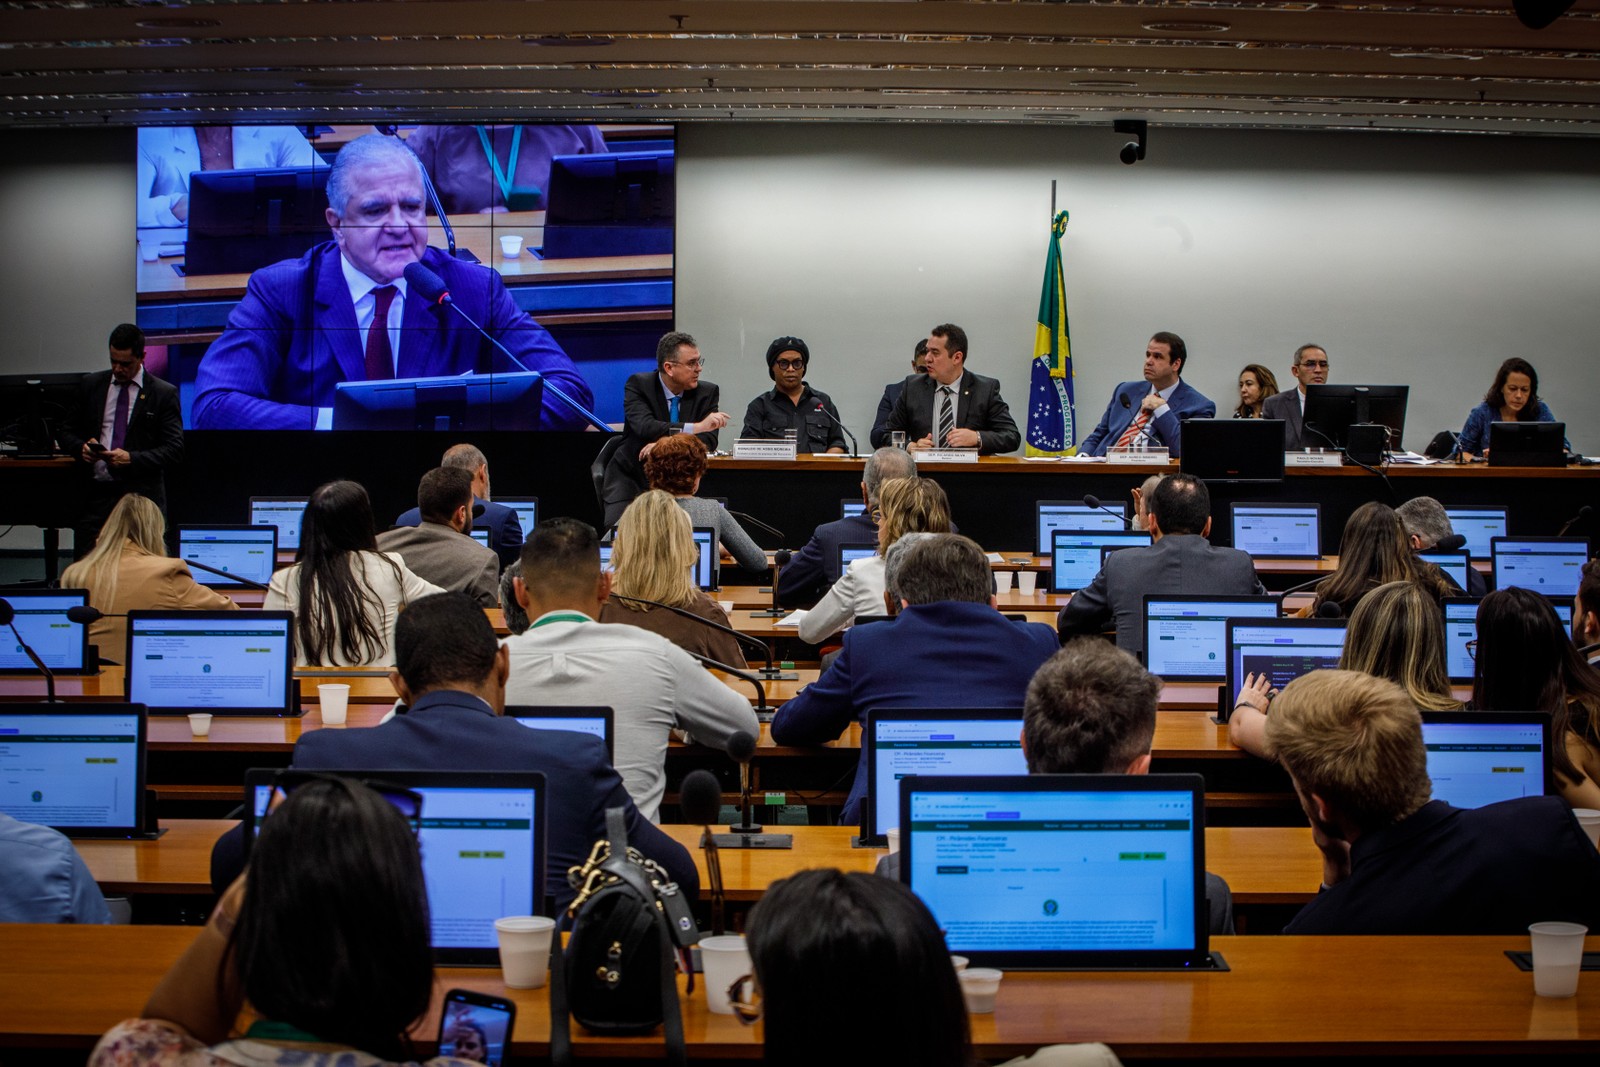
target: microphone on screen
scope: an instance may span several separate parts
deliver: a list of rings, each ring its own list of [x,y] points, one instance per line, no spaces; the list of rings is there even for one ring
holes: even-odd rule
[[[1585,505],[1579,508],[1577,513],[1562,526],[1557,536],[1566,536],[1571,529],[1581,523],[1586,524],[1593,512],[1592,507]]]
[[[57,703],[54,674],[33,649],[22,637],[15,626],[15,610],[8,600],[0,598],[0,626],[5,626],[10,629],[16,641],[18,649],[24,653],[45,678],[47,693],[47,703]]]
[[[712,932],[715,936],[725,933],[725,892],[721,869],[719,847],[710,825],[719,818],[721,802],[721,786],[712,772],[701,769],[690,772],[684,779],[680,788],[680,806],[685,822],[704,827],[701,842],[704,852],[710,892],[710,908]]]
[[[1104,506],[1099,498],[1092,494],[1086,494],[1082,499],[1083,504],[1092,509],[1101,510],[1111,515],[1121,521],[1126,525],[1126,516],[1108,507]]]

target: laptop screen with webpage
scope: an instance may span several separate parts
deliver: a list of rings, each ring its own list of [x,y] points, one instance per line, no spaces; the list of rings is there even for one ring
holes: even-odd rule
[[[1449,680],[1456,683],[1471,683],[1475,677],[1474,658],[1467,644],[1477,639],[1476,616],[1482,598],[1462,597],[1447,597],[1442,600],[1444,615],[1446,667]],[[1564,630],[1570,633],[1572,624],[1572,598],[1548,598]]]
[[[140,833],[144,819],[145,783],[145,708],[128,704],[79,704],[71,705],[0,705],[0,811],[21,821],[48,826],[74,837],[125,837]]]
[[[1021,745],[1022,710],[1018,709],[948,710],[873,709],[868,711],[866,728],[862,735],[863,758],[868,768],[867,801],[862,807],[861,836],[866,843],[881,840],[886,830],[899,826],[899,780],[909,775],[977,776],[1026,774],[1027,768]]]
[[[66,674],[94,673],[98,666],[89,659],[87,626],[68,620],[66,613],[69,608],[88,604],[88,591],[79,589],[52,590],[30,587],[26,588],[0,588],[0,597],[9,603],[14,613],[12,623],[21,639],[26,642],[53,673]],[[23,650],[8,626],[0,626],[0,674],[38,674],[38,669]],[[116,655],[115,650],[107,650],[108,655]]]
[[[179,557],[187,562],[192,561],[265,585],[271,579],[276,563],[278,527],[270,525],[247,526],[179,526]],[[195,566],[191,572],[197,584],[225,588],[240,588],[242,584]]]
[[[477,544],[487,547],[489,540],[489,531],[485,528],[475,528],[470,531],[470,536]]]
[[[849,518],[853,516],[866,514],[866,503],[859,499],[841,499],[841,519]]]
[[[694,527],[692,533],[698,552],[698,556],[694,571],[694,580],[700,589],[707,591],[716,590],[718,583],[718,553],[719,547],[715,529],[707,527]]]
[[[1347,620],[1301,619],[1259,619],[1227,621],[1228,674],[1225,681],[1231,711],[1232,697],[1238,693],[1247,675],[1264,675],[1270,679],[1273,687],[1280,690],[1298,677],[1315,670],[1337,668],[1343,649]]]
[[[1464,549],[1455,551],[1443,550],[1427,550],[1416,553],[1420,560],[1434,564],[1463,591],[1468,590],[1468,571],[1470,567],[1470,560],[1468,551]]]
[[[851,563],[858,559],[873,557],[877,551],[877,544],[863,543],[841,543],[838,547],[839,556],[838,560],[839,568],[841,574],[848,569]]]
[[[503,505],[513,511],[517,516],[521,532],[525,540],[531,534],[538,521],[538,497],[500,497],[494,501]]]
[[[1321,558],[1319,505],[1289,505],[1233,503],[1231,509],[1233,547],[1257,557],[1270,558]]]
[[[1057,529],[1080,530],[1100,530],[1123,531],[1127,529],[1126,517],[1117,515],[1118,507],[1111,507],[1109,511],[1091,507],[1080,502],[1038,501],[1036,505],[1037,529],[1037,555],[1048,556],[1051,551],[1053,531]]]
[[[1161,595],[1151,594],[1144,598],[1145,668],[1165,681],[1222,681],[1226,678],[1227,646],[1226,621],[1230,618],[1277,618],[1281,609],[1278,598],[1270,596],[1239,596]]]
[[[1132,547],[1148,546],[1152,541],[1148,531],[1120,531],[1104,530],[1070,531],[1060,529],[1052,531],[1051,570],[1051,593],[1074,592],[1088,586],[1099,572],[1102,565],[1102,547],[1113,545]]]
[[[300,545],[303,514],[308,502],[308,497],[251,497],[250,502],[250,525],[272,525],[278,529],[278,546],[282,549],[298,549]]]
[[[526,728],[575,732],[597,737],[604,742],[609,759],[614,760],[614,712],[611,707],[527,706],[507,706],[504,714]]]
[[[291,679],[293,656],[293,615],[287,611],[234,612],[186,611],[136,611],[129,614],[126,682],[129,699],[147,705],[152,714],[184,714],[201,710],[221,715],[298,715],[297,690]]]
[[[1457,808],[1472,808],[1520,797],[1546,795],[1550,782],[1550,716],[1537,712],[1439,712],[1421,711],[1429,777],[1433,784],[1433,799],[1443,800]]]
[[[1465,537],[1465,547],[1473,559],[1489,559],[1491,555],[1491,542],[1494,537],[1502,537],[1508,535],[1508,508],[1504,506],[1484,505],[1470,506],[1444,507],[1454,533]]]
[[[1204,902],[1203,780],[1197,775],[1037,775],[991,778],[910,776],[901,781],[901,879],[928,904],[953,953],[967,956],[973,964],[1030,969],[1105,966],[1199,966],[1206,962],[1208,918]]]
[[[1581,581],[1581,571],[1588,558],[1588,539],[1576,537],[1497,537],[1490,540],[1495,588],[1522,587],[1546,596],[1574,597]]]

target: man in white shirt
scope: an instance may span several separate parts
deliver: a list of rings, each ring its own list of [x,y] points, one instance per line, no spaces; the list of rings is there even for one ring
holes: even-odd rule
[[[568,517],[541,521],[523,546],[522,575],[515,583],[517,600],[531,621],[528,630],[505,641],[511,664],[505,700],[512,705],[611,706],[615,717],[615,765],[636,805],[648,819],[657,820],[665,789],[664,760],[672,729],[690,730],[697,742],[724,749],[734,733],[759,734],[759,723],[747,700],[717,680],[685,652],[657,634],[632,626],[595,621],[610,593],[611,575],[600,568],[597,535],[591,526]]]
[[[1295,389],[1283,391],[1263,401],[1262,417],[1266,419],[1282,419],[1285,423],[1285,450],[1292,451],[1312,447],[1332,447],[1331,442],[1304,431],[1303,420],[1307,384],[1326,384],[1330,365],[1327,351],[1317,344],[1304,344],[1296,350],[1291,373],[1298,383]]]

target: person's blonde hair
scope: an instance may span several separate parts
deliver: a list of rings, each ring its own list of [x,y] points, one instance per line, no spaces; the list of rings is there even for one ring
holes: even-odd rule
[[[1283,765],[1303,793],[1316,794],[1364,830],[1374,830],[1406,819],[1431,799],[1431,782],[1427,769],[1420,714],[1409,695],[1395,682],[1350,670],[1322,670],[1303,675],[1285,687],[1272,704],[1265,725],[1267,751]]]
[[[614,593],[640,597],[679,607],[688,607],[696,600],[697,587],[689,576],[698,556],[689,516],[669,492],[657,489],[643,493],[631,502],[618,521],[611,560]],[[632,611],[649,611],[651,606],[618,598],[618,603]]]
[[[920,477],[888,479],[881,486],[878,497],[880,508],[878,550],[880,555],[908,532],[951,533],[950,511],[946,495],[940,486],[931,479]]]
[[[1417,708],[1425,710],[1456,710],[1463,705],[1453,697],[1445,665],[1443,616],[1433,599],[1414,582],[1398,581],[1379,586],[1360,600],[1350,618],[1339,669],[1358,671],[1401,684]]]
[[[146,554],[161,557],[167,556],[164,539],[166,528],[165,519],[157,505],[147,497],[131,493],[124,495],[115,505],[104,523],[93,548],[81,559],[72,564],[61,574],[62,588],[88,589],[90,604],[106,612],[111,611],[118,589],[121,558],[125,547],[129,543]]]

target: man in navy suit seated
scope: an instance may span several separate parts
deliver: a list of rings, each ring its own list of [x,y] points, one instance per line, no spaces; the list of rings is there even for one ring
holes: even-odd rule
[[[869,434],[870,442],[875,449],[889,446],[891,442],[891,434],[888,425],[889,417],[901,392],[904,388],[907,379],[901,379],[886,385],[877,410],[873,426]],[[911,363],[913,374],[907,378],[926,374],[927,340],[919,337],[915,345]]]
[[[1171,332],[1157,332],[1148,342],[1145,355],[1143,379],[1118,384],[1097,427],[1079,445],[1079,455],[1101,456],[1114,447],[1140,449],[1165,447],[1174,458],[1181,454],[1181,423],[1191,418],[1213,418],[1216,412],[1215,403],[1180,379],[1187,362],[1186,345],[1181,337]]]
[[[440,466],[446,468],[455,467],[467,470],[472,476],[472,490],[475,507],[482,507],[482,512],[474,511],[473,528],[488,530],[488,546],[498,554],[502,568],[519,559],[524,537],[517,512],[502,504],[494,503],[490,498],[490,480],[486,457],[475,445],[463,443],[450,446],[443,455]],[[413,507],[400,515],[393,524],[397,527],[415,527],[421,524],[420,508]]]
[[[889,479],[916,477],[916,462],[907,451],[881,446],[865,461],[861,488],[866,512],[825,523],[817,527],[810,539],[781,571],[778,587],[778,603],[787,606],[810,605],[819,599],[840,576],[839,545],[849,543],[877,543],[878,488]]]

